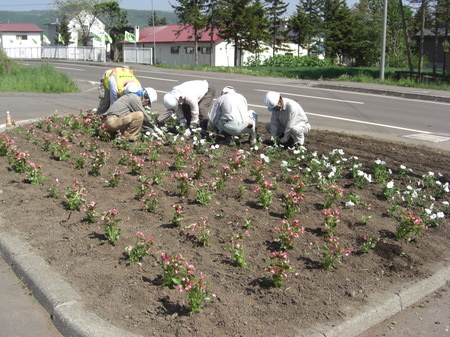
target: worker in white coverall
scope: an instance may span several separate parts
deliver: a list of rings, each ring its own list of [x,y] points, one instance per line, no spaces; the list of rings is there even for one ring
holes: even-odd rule
[[[200,126],[205,134],[208,122],[208,113],[211,107],[215,94],[215,88],[205,80],[192,80],[173,87],[171,91],[165,94],[163,102],[166,108],[175,112],[180,124],[181,125],[191,129],[195,129]]]
[[[218,133],[225,134],[225,144],[230,142],[231,136],[239,136],[243,134],[250,134],[250,140],[253,146],[256,141],[257,113],[252,110],[248,110],[247,100],[244,96],[236,92],[234,88],[229,85],[222,90],[221,95],[215,102],[209,114],[209,124],[211,129]]]
[[[270,122],[266,124],[266,128],[272,139],[263,141],[264,144],[272,145],[275,141],[276,142],[285,147],[292,147],[296,145],[304,146],[305,136],[311,129],[307,116],[300,104],[291,99],[283,97],[277,92],[270,91],[266,93],[264,101],[269,110],[272,114]]]

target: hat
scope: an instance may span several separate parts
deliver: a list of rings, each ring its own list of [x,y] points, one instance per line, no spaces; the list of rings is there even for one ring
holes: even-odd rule
[[[231,86],[227,86],[223,88],[221,94],[222,95],[232,92],[236,92],[234,88]]]
[[[151,104],[157,100],[157,93],[154,88],[148,87],[144,89],[144,97],[150,101],[150,105]]]
[[[163,99],[163,103],[167,110],[174,110],[177,108],[178,104],[178,97],[172,93],[166,93]]]
[[[277,106],[281,96],[280,95],[279,93],[271,91],[268,91],[265,96],[264,101],[268,108],[268,109],[270,112],[274,112]]]

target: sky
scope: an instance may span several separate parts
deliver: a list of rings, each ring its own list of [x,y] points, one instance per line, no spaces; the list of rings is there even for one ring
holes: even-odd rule
[[[53,1],[49,0],[15,0],[11,2],[4,0],[2,0],[0,6],[0,10],[5,11],[17,11],[40,10],[48,10],[52,8]],[[138,9],[152,10],[152,1],[153,3],[153,10],[172,11],[171,3],[175,4],[177,2],[174,0],[127,0],[120,1],[120,7],[124,9]],[[293,1],[284,1],[289,4],[287,14],[291,15],[295,10],[298,0]]]

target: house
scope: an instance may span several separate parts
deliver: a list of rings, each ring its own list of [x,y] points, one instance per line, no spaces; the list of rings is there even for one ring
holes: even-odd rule
[[[134,33],[137,43],[124,42],[124,62],[148,63],[152,63],[150,55],[153,48],[155,49],[154,61],[156,64],[161,63],[169,65],[195,65],[195,60],[193,30],[191,26],[177,25],[168,25],[164,26],[146,27],[142,29],[135,27]],[[201,33],[198,43],[198,65],[229,66],[234,66],[234,46],[221,38],[216,29],[211,39],[210,30]],[[307,51],[301,48],[296,44],[288,41],[284,50],[277,51],[276,54],[301,56],[307,54]],[[266,44],[265,51],[258,55],[261,61],[272,56],[273,52],[269,44]],[[241,64],[245,64],[254,55],[244,50],[241,54]],[[148,56],[142,55],[144,51],[148,51]],[[211,62],[211,51],[213,51],[213,56]]]
[[[154,62],[172,65],[195,65],[195,60],[193,30],[191,27],[186,27],[182,25],[168,25],[164,26],[146,27],[142,29],[135,28],[136,43],[124,42],[124,55],[127,49],[151,49],[155,48]],[[234,62],[234,47],[219,37],[216,29],[211,40],[210,30],[201,33],[198,43],[198,55],[199,65],[210,64],[211,51],[213,50],[213,57],[212,64],[216,66],[232,66]]]
[[[40,48],[42,39],[41,37],[43,30],[34,24],[5,23],[0,23],[0,39],[1,37],[0,46],[1,48],[36,47]]]
[[[105,25],[102,20],[90,14],[83,11],[81,12],[75,17],[68,22],[68,29],[71,35],[70,41],[66,45],[74,47],[81,45],[81,38],[83,34],[83,30],[89,34],[88,46],[97,47],[104,47],[108,44],[104,41]],[[58,31],[59,21],[47,24],[48,28],[48,36],[52,45],[58,40]]]

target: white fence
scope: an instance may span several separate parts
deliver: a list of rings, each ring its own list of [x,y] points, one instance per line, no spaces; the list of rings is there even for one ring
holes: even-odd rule
[[[149,64],[153,64],[153,48],[124,48],[123,51],[123,59],[124,63],[128,63]]]
[[[105,48],[93,47],[79,47],[57,46],[43,46],[41,47],[25,47],[3,48],[3,49],[8,57],[14,59],[21,58],[32,58],[55,59],[62,59],[77,60],[106,62],[106,52]]]

